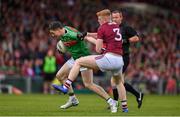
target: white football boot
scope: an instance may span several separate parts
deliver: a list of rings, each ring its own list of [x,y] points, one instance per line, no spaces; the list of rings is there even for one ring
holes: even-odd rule
[[[75,97],[71,98],[70,96],[69,99],[66,103],[67,104],[65,104],[59,107],[62,109],[67,109],[73,106],[77,106],[79,103],[78,99]]]
[[[109,104],[111,111],[111,113],[116,113],[118,109],[118,101],[112,100]]]

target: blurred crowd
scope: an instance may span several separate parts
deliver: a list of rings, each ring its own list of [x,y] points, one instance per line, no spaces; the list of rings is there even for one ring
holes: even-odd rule
[[[59,54],[56,50],[56,46],[57,40],[51,39],[47,29],[49,21],[58,20],[69,26],[75,27],[81,31],[95,32],[97,30],[98,24],[95,13],[100,10],[107,7],[115,9],[114,4],[120,3],[116,1],[111,4],[103,0],[92,1],[84,0],[86,1],[74,0],[25,0],[2,0],[1,5],[1,13],[0,36],[0,74],[17,75],[34,77],[35,76],[43,76],[44,73],[43,68],[44,59],[48,51],[54,51],[53,55],[56,59],[57,69],[59,69],[70,56],[65,54],[66,55]],[[175,85],[178,85],[177,80],[180,80],[180,16],[174,16],[171,12],[165,15],[160,13],[153,14],[149,13],[139,13],[132,10],[127,10],[124,14],[125,20],[133,27],[134,27],[140,36],[141,42],[131,46],[131,63],[128,68],[127,74],[127,78],[132,80],[134,83],[142,81],[147,82],[150,87],[157,87],[156,84],[160,79],[164,79],[170,84],[166,87],[167,91],[173,89]]]

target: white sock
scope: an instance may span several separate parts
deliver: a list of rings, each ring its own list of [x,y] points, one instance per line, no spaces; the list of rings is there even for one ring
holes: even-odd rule
[[[69,97],[71,100],[77,97],[74,95],[73,96],[69,96]]]
[[[114,100],[111,98],[110,97],[107,101],[108,104],[112,104]]]

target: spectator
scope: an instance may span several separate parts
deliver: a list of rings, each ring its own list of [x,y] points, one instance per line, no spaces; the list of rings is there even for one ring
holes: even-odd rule
[[[82,31],[96,32],[98,25],[95,14],[99,9],[103,9],[107,4],[109,8],[116,8],[116,1],[119,5],[119,0],[112,0],[111,5],[107,0],[95,1],[90,1],[70,0],[66,1],[52,0],[39,0],[35,1],[29,0],[24,1],[18,0],[3,0],[1,3],[2,9],[1,9],[0,44],[0,73],[7,74],[7,73],[14,74],[20,74],[25,76],[30,75],[30,76],[39,75],[43,77],[41,73],[43,70],[41,66],[42,62],[44,58],[48,49],[55,48],[56,41],[49,41],[49,36],[47,32],[47,24],[52,20],[61,20],[64,24],[69,25],[77,28]],[[166,0],[162,2],[161,0],[152,1],[152,0],[134,0],[139,2],[144,2],[156,5],[159,5],[163,7],[172,10],[165,13],[158,12],[153,14],[145,11],[143,12],[137,12],[133,9],[127,9],[125,16],[126,19],[129,24],[136,29],[139,34],[142,38],[142,42],[137,45],[131,47],[132,54],[131,57],[133,58],[128,69],[127,74],[129,78],[136,77],[133,80],[134,83],[140,83],[140,81],[148,82],[153,82],[157,79],[162,79],[167,80],[173,77],[174,78],[180,80],[180,45],[179,47],[180,39],[180,15],[175,13],[179,13],[180,9],[178,2]],[[64,60],[67,55],[62,56],[56,53],[55,56],[59,67],[63,64]],[[4,70],[7,66],[12,66],[17,69],[17,72],[11,72],[14,70],[10,69]],[[26,71],[28,67],[30,68],[28,74]],[[152,73],[150,76],[149,70],[152,69]],[[128,2],[133,2],[133,0],[128,0]],[[101,2],[105,3],[104,6]]]
[[[44,59],[43,71],[44,73],[44,83],[43,88],[44,94],[51,93],[54,91],[51,89],[51,84],[55,76],[56,70],[56,59],[54,55],[52,54],[54,54],[52,50],[48,50],[47,54]]]

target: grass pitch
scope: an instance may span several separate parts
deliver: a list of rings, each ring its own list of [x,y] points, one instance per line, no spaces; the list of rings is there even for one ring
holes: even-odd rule
[[[110,113],[110,110],[107,110],[107,106],[106,102],[96,95],[90,94],[82,95],[77,95],[78,99],[79,99],[80,103],[77,107],[73,107],[66,110],[61,110],[59,107],[60,105],[65,103],[69,96],[65,95],[41,95],[37,94],[19,95],[4,95],[0,94],[0,116],[180,116],[180,96],[169,96],[149,95],[145,95],[143,103],[141,110],[137,108],[137,104],[134,97],[130,95],[128,95],[128,101],[129,113],[122,113],[120,108],[118,112],[119,113],[114,114]]]

